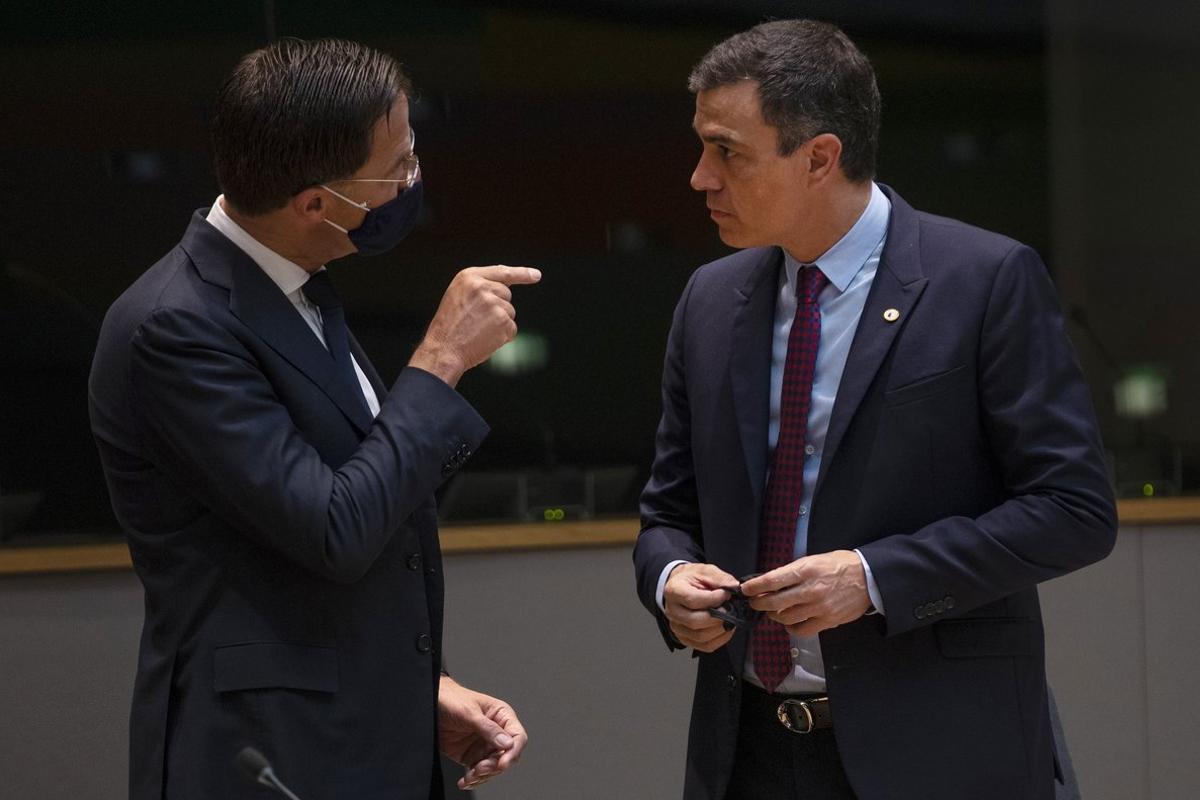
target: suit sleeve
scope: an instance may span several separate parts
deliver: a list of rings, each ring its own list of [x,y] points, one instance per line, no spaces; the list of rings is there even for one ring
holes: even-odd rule
[[[687,302],[695,280],[694,275],[677,305],[668,339],[662,381],[662,415],[656,435],[656,451],[650,477],[640,499],[641,529],[633,554],[639,598],[655,618],[668,647],[679,650],[682,646],[674,637],[656,599],[657,584],[664,568],[673,561],[705,562],[691,443],[692,432],[687,390],[684,340],[686,328]]]
[[[436,377],[415,368],[404,369],[384,402],[373,427],[352,457],[336,469],[330,467],[300,433],[269,381],[234,336],[209,319],[181,310],[159,309],[145,320],[133,336],[130,368],[134,394],[162,468],[224,521],[315,573],[346,584],[362,577],[387,545],[392,534],[444,478],[442,465],[465,445],[473,450],[487,433],[487,426],[461,396]]]
[[[956,614],[975,608],[1103,559],[1115,545],[1116,511],[1103,459],[1102,447],[1088,390],[1067,337],[1052,285],[1039,256],[1031,249],[1020,244],[1009,251],[995,274],[979,336],[979,401],[985,439],[1002,475],[1008,499],[977,518],[957,517],[944,518],[911,534],[893,535],[860,547],[873,571],[887,610],[888,634],[901,633],[933,620],[918,611],[926,604],[952,597]]]

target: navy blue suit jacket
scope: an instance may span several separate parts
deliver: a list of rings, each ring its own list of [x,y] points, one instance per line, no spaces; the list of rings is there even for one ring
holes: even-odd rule
[[[1053,797],[1054,755],[1047,709],[1043,631],[1035,585],[1105,557],[1115,543],[1115,513],[1093,410],[1044,266],[1033,250],[1005,237],[914,210],[887,188],[893,206],[886,245],[852,345],[830,422],[810,518],[808,552],[860,548],[872,568],[886,611],[820,634],[836,739],[849,778],[860,800],[1048,800]],[[668,645],[678,648],[654,599],[663,566],[675,559],[712,562],[735,576],[755,571],[760,511],[768,464],[769,379],[775,296],[782,256],[778,248],[748,249],[704,266],[693,275],[677,307],[667,347],[656,457],[642,500],[642,529],[634,555],[640,598],[657,620]],[[688,751],[685,798],[722,798],[734,755],[746,634],[716,652],[700,656]],[[900,312],[895,323],[883,318],[887,308]]]
[[[406,368],[388,392],[356,342],[351,349],[382,401],[375,421],[334,377],[334,362],[290,302],[256,264],[197,213],[180,244],[145,273],[115,302],[105,318],[89,384],[92,421],[116,514],[128,537],[134,566],[145,588],[146,612],[131,714],[131,798],[252,798],[264,793],[237,774],[232,758],[247,743],[262,749],[283,779],[303,797],[440,798],[435,722],[443,591],[433,491],[485,437],[486,425],[457,393],[429,373]]]

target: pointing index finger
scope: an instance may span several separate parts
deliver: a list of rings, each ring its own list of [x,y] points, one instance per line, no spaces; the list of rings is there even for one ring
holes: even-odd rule
[[[478,268],[484,279],[495,281],[506,285],[531,284],[538,283],[541,279],[541,273],[538,269],[521,266],[496,265]]]

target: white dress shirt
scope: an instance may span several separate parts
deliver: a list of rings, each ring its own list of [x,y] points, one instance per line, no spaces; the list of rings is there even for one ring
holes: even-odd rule
[[[242,228],[224,211],[222,194],[213,204],[206,221],[224,235],[251,258],[288,298],[322,345],[327,348],[323,332],[323,325],[319,308],[305,297],[301,289],[311,276],[308,271],[265,246]],[[352,363],[365,399],[373,417],[379,414],[380,407],[379,402],[372,386],[358,363],[351,354]],[[325,270],[324,265],[316,271]]]

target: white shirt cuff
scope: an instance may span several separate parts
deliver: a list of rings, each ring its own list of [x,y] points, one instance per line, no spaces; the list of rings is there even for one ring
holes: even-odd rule
[[[667,564],[660,575],[657,585],[656,592],[656,603],[660,610],[665,612],[664,601],[664,595],[665,585],[672,571],[678,566],[689,562],[685,560],[676,560]]]
[[[869,597],[874,609],[867,614],[879,613],[884,616],[885,612],[881,596],[870,566],[861,552],[857,548],[854,552],[858,555],[864,569]],[[661,595],[661,584],[660,586],[660,597]]]

